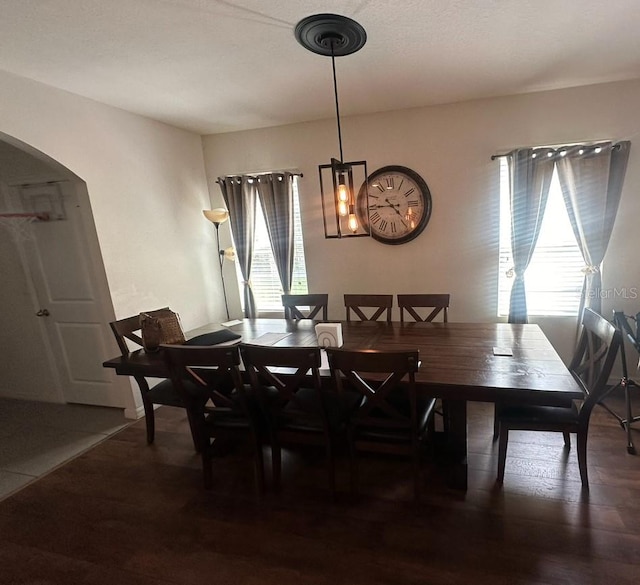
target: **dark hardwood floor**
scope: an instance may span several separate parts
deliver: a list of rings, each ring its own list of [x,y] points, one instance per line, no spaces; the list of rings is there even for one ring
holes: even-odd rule
[[[426,461],[422,501],[414,503],[410,463],[375,457],[362,458],[360,498],[349,497],[346,461],[339,462],[338,485],[342,490],[336,502],[331,501],[321,454],[286,452],[283,462],[283,491],[260,499],[255,492],[251,457],[240,448],[217,460],[214,490],[206,493],[201,487],[200,463],[192,445],[184,411],[163,407],[157,411],[156,445],[147,447],[142,420],[0,503],[0,584],[239,584],[493,584],[636,584],[640,575],[640,457],[626,454],[624,433],[612,417],[599,408],[593,416],[589,443],[590,493],[582,493],[574,448],[567,454],[560,434],[511,433],[504,486],[495,486],[497,447],[492,441],[492,404],[472,404],[469,409],[469,489],[465,494],[446,489],[442,469]],[[633,434],[640,449],[640,431]]]

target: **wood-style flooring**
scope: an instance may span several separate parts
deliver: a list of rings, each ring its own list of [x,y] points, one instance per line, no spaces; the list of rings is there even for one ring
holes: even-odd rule
[[[412,499],[411,467],[405,462],[368,456],[360,461],[361,497],[350,497],[346,461],[339,461],[338,484],[341,490],[335,503],[330,497],[321,453],[286,452],[283,463],[283,491],[256,496],[251,456],[240,448],[216,460],[214,490],[202,490],[200,463],[191,443],[184,411],[163,407],[157,411],[156,444],[146,446],[143,420],[138,422],[0,503],[0,584],[155,584],[369,584],[493,584],[637,584],[640,577],[640,456],[626,454],[624,433],[614,419],[600,408],[593,415],[589,441],[590,493],[581,491],[575,451],[565,452],[561,434],[511,433],[504,486],[495,486],[497,447],[492,441],[492,404],[472,404],[469,408],[469,489],[465,494],[445,488],[443,469],[425,462],[423,499],[417,504]],[[633,434],[640,450],[640,433]]]

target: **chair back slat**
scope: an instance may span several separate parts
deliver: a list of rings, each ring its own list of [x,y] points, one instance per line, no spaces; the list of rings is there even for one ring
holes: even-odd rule
[[[111,329],[113,333],[119,348],[123,357],[127,357],[131,354],[131,349],[128,344],[127,339],[136,345],[135,349],[139,349],[143,347],[143,341],[141,335],[138,334],[141,328],[139,315],[135,315],[130,317],[114,321],[109,323]],[[170,307],[163,307],[164,310]]]
[[[311,294],[286,294],[282,295],[282,303],[284,308],[285,318],[295,320],[320,318],[325,321],[328,320],[328,294],[320,293],[315,293]],[[304,312],[300,307],[310,307]],[[321,313],[321,317],[317,316]]]
[[[443,322],[448,322],[448,310],[450,303],[450,294],[398,294],[397,296],[401,322],[404,322],[405,311],[417,322],[430,322],[435,320],[438,315],[442,314]],[[432,308],[431,312],[427,316],[421,315],[416,309],[418,308]]]
[[[324,426],[327,422],[320,393],[321,387],[319,370],[321,363],[321,353],[319,347],[278,347],[241,344],[240,349],[245,368],[248,373],[253,392],[258,396],[268,416],[279,416],[272,411],[275,406],[279,412],[289,404],[289,412],[302,413],[321,420]],[[311,387],[317,391],[317,403],[310,403],[298,399],[297,394],[301,389]],[[274,387],[278,393],[277,402],[267,392],[268,387]]]
[[[591,309],[587,308],[583,314],[581,335],[569,369],[582,388],[585,393],[585,400],[581,412],[581,416],[587,416],[589,411],[604,398],[610,388],[608,382],[609,378],[622,342],[621,333],[614,325]]]
[[[384,320],[391,323],[391,318],[393,302],[393,295],[370,295],[344,294],[344,300],[346,311],[346,321],[352,321],[352,312],[360,321],[378,321],[384,314]],[[368,316],[362,309],[374,309]]]
[[[415,431],[416,415],[416,401],[415,374],[418,368],[418,351],[393,350],[389,351],[367,350],[347,350],[335,348],[327,348],[327,352],[333,383],[339,394],[343,394],[347,390],[360,392],[365,399],[356,414],[352,417],[352,421],[357,424],[375,426],[382,428],[403,428]],[[409,410],[403,410],[400,405],[402,402],[410,404]],[[397,401],[400,396],[405,401]]]
[[[246,399],[240,371],[240,355],[237,346],[197,346],[175,345],[161,345],[160,349],[169,369],[171,380],[180,393],[186,404],[204,406],[206,411],[218,408],[246,407]],[[237,400],[231,401],[229,392],[220,390],[230,386],[238,392]],[[211,400],[213,407],[205,406],[206,400]],[[194,394],[194,387],[198,389]]]

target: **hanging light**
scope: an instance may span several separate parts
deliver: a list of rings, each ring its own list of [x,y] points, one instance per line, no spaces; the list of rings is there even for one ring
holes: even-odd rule
[[[340,159],[332,158],[330,164],[319,165],[319,174],[324,226],[326,238],[337,238],[369,235],[367,173],[366,161],[344,162],[335,62],[335,57],[348,55],[356,52],[362,48],[366,42],[366,32],[360,24],[348,17],[332,14],[316,14],[303,19],[295,26],[295,36],[299,43],[308,50],[317,54],[331,56]],[[354,185],[361,185],[357,195]]]

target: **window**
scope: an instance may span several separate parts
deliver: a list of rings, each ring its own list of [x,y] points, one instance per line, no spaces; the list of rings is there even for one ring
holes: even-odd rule
[[[535,251],[525,275],[527,305],[528,315],[567,316],[575,316],[578,312],[584,276],[584,261],[575,239],[563,199],[557,173],[554,169],[547,205]],[[507,316],[509,312],[509,302],[513,278],[507,277],[507,272],[512,268],[510,202],[508,163],[503,157],[500,161],[500,239],[498,316]]]
[[[283,310],[281,296],[283,292],[277,268],[274,259],[267,229],[261,205],[258,199],[256,206],[256,218],[254,248],[251,274],[250,278],[258,312]],[[305,260],[304,255],[297,180],[293,181],[294,222],[294,261],[292,283],[292,294],[304,294],[308,292]],[[242,302],[244,303],[243,286],[243,278],[238,266],[236,264],[238,279]]]

